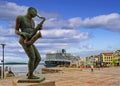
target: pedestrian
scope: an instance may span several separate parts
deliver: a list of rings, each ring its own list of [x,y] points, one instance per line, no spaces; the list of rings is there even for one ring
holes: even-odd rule
[[[91,72],[94,72],[94,69],[92,68],[94,68],[92,64],[91,67]]]

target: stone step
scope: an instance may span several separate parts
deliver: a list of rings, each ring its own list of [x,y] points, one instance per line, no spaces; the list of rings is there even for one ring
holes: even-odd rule
[[[23,81],[20,77],[19,79],[12,80],[12,86],[55,86],[55,81],[46,80],[39,82],[33,82],[36,80],[34,80],[31,82],[28,81],[27,83],[27,80],[23,79]],[[19,82],[18,83],[18,81],[19,81]],[[24,81],[25,81],[25,82],[24,83]]]

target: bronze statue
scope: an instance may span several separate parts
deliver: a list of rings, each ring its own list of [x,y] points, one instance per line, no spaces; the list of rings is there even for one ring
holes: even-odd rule
[[[37,10],[33,7],[29,7],[27,11],[27,14],[23,16],[17,16],[16,21],[15,29],[15,33],[20,36],[19,42],[22,46],[29,59],[28,64],[28,74],[27,72],[28,79],[39,79],[39,77],[33,75],[33,73],[36,68],[41,60],[41,57],[37,49],[33,43],[42,36],[40,32],[41,29],[42,31],[42,26],[45,20],[45,18],[43,17],[39,17],[37,14]],[[42,22],[41,20],[40,25],[39,23],[35,29],[35,24],[33,19],[32,18],[36,17],[36,16],[42,19]]]

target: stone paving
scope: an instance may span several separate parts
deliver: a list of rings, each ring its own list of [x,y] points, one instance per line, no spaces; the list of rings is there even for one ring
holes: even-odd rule
[[[76,70],[76,68],[70,69],[72,68],[68,69],[65,68],[63,72],[52,74],[45,74],[44,76],[48,78],[46,79],[55,80],[56,86],[120,86],[120,67],[112,67],[110,68],[103,68],[99,70],[98,69],[94,69],[94,72],[90,72],[90,69],[83,69],[81,72],[81,70],[77,68]]]
[[[91,72],[89,68],[85,69],[85,68],[81,70],[80,68],[62,68],[63,71],[61,71],[58,73],[54,73],[42,74],[42,76],[46,77],[46,79],[50,80],[55,81],[55,86],[120,86],[120,67],[112,67],[108,68],[101,68],[100,70],[96,69],[94,69],[94,72]],[[12,80],[17,78],[19,77],[12,77],[14,78],[0,79],[0,86],[12,86],[11,83],[12,85]]]

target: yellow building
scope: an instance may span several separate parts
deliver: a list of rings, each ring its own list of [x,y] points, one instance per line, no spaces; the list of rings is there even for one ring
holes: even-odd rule
[[[104,66],[108,66],[112,65],[112,61],[114,57],[113,56],[113,52],[103,52],[105,53],[101,53],[102,57],[103,63]]]

